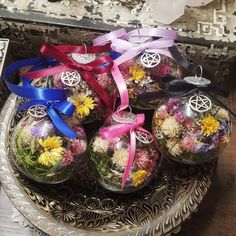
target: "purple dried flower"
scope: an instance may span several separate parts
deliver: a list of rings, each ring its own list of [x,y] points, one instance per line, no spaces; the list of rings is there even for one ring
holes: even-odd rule
[[[170,100],[169,98],[169,101],[166,105],[167,110],[170,114],[174,114],[179,108],[181,106],[181,102],[180,99],[175,98],[171,98]]]

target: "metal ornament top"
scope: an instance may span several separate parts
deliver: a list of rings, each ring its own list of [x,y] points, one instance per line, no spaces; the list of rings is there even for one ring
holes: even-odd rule
[[[209,85],[211,82],[211,81],[207,79],[202,77],[192,76],[188,76],[184,78],[185,82],[201,87],[205,87]]]
[[[112,119],[118,123],[124,123],[126,124],[134,122],[136,119],[136,115],[130,112],[121,112],[123,111],[115,113],[112,115]]]
[[[46,107],[42,105],[34,105],[32,106],[28,109],[28,113],[31,117],[36,118],[42,118],[46,116],[47,116]]]
[[[82,53],[72,53],[72,58],[77,62],[83,64],[87,64],[95,60],[96,59],[96,55],[92,53],[80,54]]]
[[[139,35],[141,36],[130,36],[128,40],[130,42],[134,44],[140,44],[152,41],[153,38],[149,36],[143,36]]]
[[[161,58],[159,54],[156,53],[144,52],[141,57],[141,63],[144,67],[148,68],[152,68],[156,66],[161,62]]]

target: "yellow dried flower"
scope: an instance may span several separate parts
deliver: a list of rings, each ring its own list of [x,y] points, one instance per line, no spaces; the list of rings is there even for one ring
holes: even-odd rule
[[[38,162],[43,165],[50,167],[50,166],[54,166],[57,162],[61,160],[63,156],[63,148],[61,147],[57,147],[59,148],[55,148],[49,151],[46,151],[41,154],[38,159]]]
[[[203,133],[203,135],[208,136],[209,136],[215,133],[220,129],[220,125],[219,121],[218,121],[212,116],[210,115],[200,120],[201,125],[201,129]]]
[[[90,114],[90,110],[94,109],[95,105],[94,102],[96,101],[91,97],[85,95],[85,94],[81,94],[77,96],[76,95],[74,100],[72,100],[72,102],[76,107],[76,114],[82,117],[88,116]]]
[[[135,66],[131,66],[129,69],[129,71],[131,75],[130,80],[135,80],[133,81],[139,82],[145,78],[146,76],[146,74],[144,70],[139,66],[133,65]]]
[[[132,180],[132,185],[136,187],[141,184],[142,184],[145,179],[145,178],[147,175],[147,171],[143,170],[139,170],[135,172],[130,175],[130,177]]]
[[[46,151],[56,148],[58,148],[62,146],[62,138],[58,136],[51,136],[53,137],[49,137],[44,140],[40,139],[38,141],[39,143],[45,150]]]

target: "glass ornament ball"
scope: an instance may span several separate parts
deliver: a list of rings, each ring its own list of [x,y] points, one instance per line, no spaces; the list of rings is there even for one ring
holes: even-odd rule
[[[182,72],[180,68],[175,61],[175,60],[164,55],[157,54],[153,53],[147,53],[145,52],[140,55],[126,62],[122,63],[119,67],[127,86],[130,100],[130,105],[135,108],[143,110],[154,110],[158,104],[160,99],[145,100],[138,98],[140,94],[144,95],[148,92],[155,92],[160,90],[160,79],[165,76],[170,75],[177,78],[181,78]]]
[[[156,109],[153,116],[152,129],[153,134],[159,146],[166,156],[175,161],[185,164],[189,164],[191,165],[204,163],[217,158],[224,149],[229,141],[232,127],[230,116],[227,110],[224,108],[214,100],[203,94],[193,94],[195,95],[167,99],[162,101],[160,105]]]
[[[106,140],[101,137],[99,132],[96,133],[92,139],[89,148],[90,164],[93,174],[100,185],[110,191],[120,193],[129,193],[141,189],[149,183],[157,169],[160,161],[160,156],[156,146],[153,141],[153,137],[142,132],[136,131],[136,147],[134,160],[127,180],[125,185],[122,190],[122,179],[128,160],[130,145],[130,137],[129,132],[118,137]],[[128,112],[121,112],[118,114],[114,114],[101,129],[112,125],[121,124],[128,124],[134,121],[137,117],[133,114]]]
[[[62,182],[70,178],[75,167],[84,159],[84,155],[87,148],[87,140],[83,128],[77,127],[76,131],[78,135],[76,139],[70,139],[61,135],[48,117],[36,118],[30,115],[26,115],[18,122],[11,136],[11,151],[14,162],[20,171],[25,175],[33,180],[41,183],[54,184]]]

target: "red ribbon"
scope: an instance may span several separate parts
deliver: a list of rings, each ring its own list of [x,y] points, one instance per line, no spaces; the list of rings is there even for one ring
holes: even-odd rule
[[[105,73],[111,70],[113,66],[113,60],[108,56],[98,58],[91,62],[87,64],[81,64],[75,61],[71,58],[62,52],[75,52],[97,53],[104,49],[108,49],[109,45],[98,47],[90,47],[86,48],[85,46],[76,46],[64,45],[56,46],[45,44],[41,47],[40,51],[42,55],[52,57],[62,63],[62,65],[52,67],[25,73],[21,76],[27,77],[25,78],[35,79],[57,74],[66,71],[70,71],[77,70],[83,78],[88,84],[91,88],[103,101],[111,112],[113,108],[113,101],[104,89],[98,83],[93,76],[95,74],[100,74]],[[108,63],[105,67],[104,63]]]

